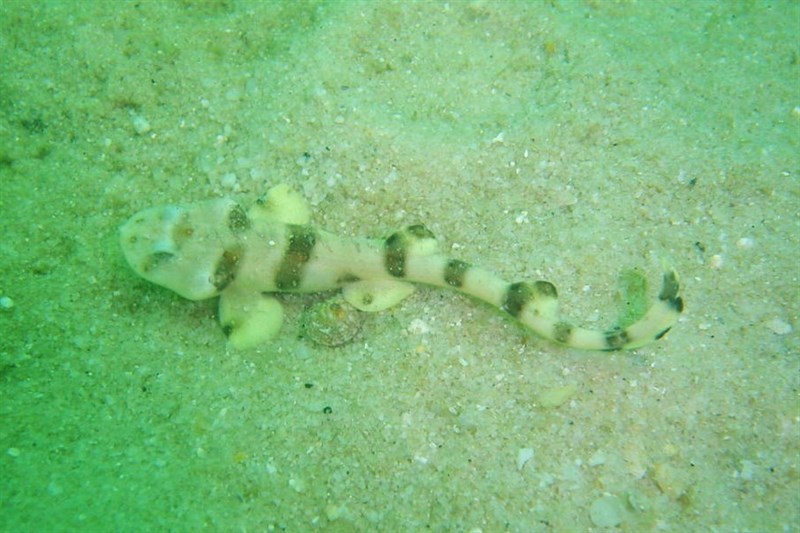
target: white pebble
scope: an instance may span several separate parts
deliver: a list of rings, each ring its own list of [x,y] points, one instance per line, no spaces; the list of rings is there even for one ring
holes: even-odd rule
[[[335,521],[345,515],[346,509],[344,506],[330,503],[325,508],[325,512],[326,516],[329,521]]]
[[[407,329],[408,332],[412,334],[422,335],[426,334],[430,332],[430,327],[427,323],[420,319],[413,319]]]
[[[783,320],[778,318],[774,318],[766,323],[767,327],[774,333],[777,335],[785,335],[791,332],[793,328],[790,324]]]
[[[741,460],[740,462],[742,466],[740,473],[740,477],[744,480],[749,481],[753,480],[756,470],[756,465],[752,461],[746,460]]]
[[[5,309],[10,309],[14,306],[14,302],[10,297],[6,296],[2,296],[1,298],[0,296],[0,308]]]
[[[131,118],[134,129],[136,133],[141,135],[146,133],[150,131],[151,127],[148,120],[144,116],[137,114],[133,114]]]
[[[237,192],[239,188],[238,179],[235,173],[225,173],[220,179],[220,184],[222,188],[232,191]]]
[[[538,394],[539,403],[542,407],[549,408],[557,407],[565,403],[573,397],[577,391],[577,386],[570,383],[565,385],[553,387],[545,390]]]
[[[517,460],[517,470],[521,471],[524,466],[533,458],[534,452],[533,448],[522,448],[518,451]]]
[[[588,460],[588,465],[593,467],[598,466],[605,464],[606,460],[605,454],[601,450],[597,450]]]
[[[715,270],[720,269],[723,265],[724,261],[722,256],[718,254],[716,254],[711,257],[710,263],[710,267]]]
[[[305,490],[305,484],[301,479],[291,478],[288,483],[293,490],[298,493],[303,493]]]
[[[615,527],[622,523],[624,510],[621,502],[616,496],[608,495],[596,499],[592,504],[590,510],[590,517],[593,524],[599,527]]]
[[[242,96],[242,92],[238,88],[234,88],[229,90],[225,93],[225,96],[226,100],[231,101],[236,101],[240,100]]]
[[[737,245],[738,247],[744,249],[749,249],[753,247],[755,243],[753,238],[747,237],[743,237],[739,239],[738,238]]]

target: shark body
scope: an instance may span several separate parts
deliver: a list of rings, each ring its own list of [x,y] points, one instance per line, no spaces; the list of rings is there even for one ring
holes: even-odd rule
[[[120,228],[121,245],[127,261],[138,275],[194,301],[220,296],[219,317],[224,333],[235,348],[246,349],[267,341],[278,333],[283,321],[283,309],[273,293],[288,292],[305,293],[341,289],[345,300],[362,311],[379,311],[395,305],[414,291],[414,283],[452,289],[487,303],[511,315],[541,337],[569,347],[592,350],[633,349],[662,338],[670,330],[684,308],[676,272],[667,267],[657,299],[643,316],[626,328],[603,331],[579,327],[559,316],[557,289],[550,281],[510,282],[480,267],[440,254],[433,234],[422,225],[409,226],[384,239],[347,239],[309,225],[310,209],[303,197],[286,185],[277,185],[247,211],[232,199],[218,199],[192,204],[155,207],[137,213]]]

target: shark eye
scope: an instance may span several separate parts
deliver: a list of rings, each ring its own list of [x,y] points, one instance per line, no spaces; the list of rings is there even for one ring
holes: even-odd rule
[[[151,255],[154,261],[160,262],[164,262],[172,259],[175,254],[165,251],[160,251]]]
[[[156,252],[147,256],[142,265],[142,271],[146,273],[161,267],[166,263],[170,262],[175,256],[175,254],[161,250],[160,252]]]

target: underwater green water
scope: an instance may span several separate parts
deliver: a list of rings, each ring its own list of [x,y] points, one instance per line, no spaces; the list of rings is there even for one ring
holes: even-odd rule
[[[800,158],[800,6],[797,2],[491,1],[462,2],[0,1],[0,485],[0,531],[736,531],[800,531],[800,343],[798,339]],[[395,308],[361,317],[362,323],[330,346],[303,330],[327,295],[281,295],[286,317],[276,340],[249,350],[233,350],[218,324],[215,300],[191,302],[138,278],[122,257],[117,228],[134,213],[149,206],[228,196],[248,205],[276,183],[289,183],[310,201],[313,225],[344,235],[381,237],[410,224],[423,223],[436,234],[444,252],[512,279],[548,279],[558,287],[562,313],[595,330],[642,312],[636,286],[647,279],[647,302],[657,297],[662,261],[676,265],[687,308],[667,338],[632,352],[584,353],[540,340],[511,319],[455,292],[423,287]]]

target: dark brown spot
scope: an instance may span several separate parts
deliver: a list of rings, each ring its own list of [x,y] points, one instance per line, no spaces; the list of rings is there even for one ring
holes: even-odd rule
[[[569,344],[569,341],[572,334],[573,328],[570,324],[563,322],[558,322],[554,327],[553,339],[557,342],[563,344]]]
[[[172,235],[172,239],[175,246],[179,249],[183,247],[188,240],[192,239],[194,233],[193,222],[187,213],[181,213],[174,221],[174,225]],[[169,225],[176,213],[175,209],[171,208],[163,210],[162,216],[162,220]]]
[[[360,280],[358,276],[348,273],[341,275],[337,280],[337,285],[344,285],[356,282]]]
[[[403,277],[405,274],[405,264],[407,249],[407,242],[402,232],[396,232],[386,239],[385,244],[385,253],[384,260],[386,269],[393,277]]]
[[[506,292],[502,305],[502,309],[516,318],[521,313],[525,306],[534,296],[534,291],[530,284],[523,282],[510,284]]]
[[[275,277],[275,285],[281,290],[287,291],[297,289],[302,281],[304,267],[310,259],[312,251],[316,243],[316,235],[311,227],[300,225],[288,225],[288,246]]]
[[[228,228],[234,233],[239,233],[245,231],[250,227],[250,220],[244,210],[239,204],[235,204],[229,213],[228,220]]]
[[[663,279],[662,287],[658,298],[663,301],[673,300],[676,298],[679,288],[679,283],[674,271],[669,271],[664,274]]]
[[[448,261],[444,271],[444,279],[447,284],[452,287],[462,287],[463,285],[466,272],[471,268],[471,265],[462,261],[453,259]]]
[[[672,309],[679,313],[683,311],[684,307],[683,305],[683,301],[681,297],[675,297],[677,298],[669,299],[668,303]]]
[[[606,350],[610,351],[614,350],[618,350],[622,348],[630,342],[629,335],[623,330],[621,331],[611,331],[605,333]]]
[[[238,249],[224,251],[216,267],[211,280],[212,283],[218,291],[222,291],[226,287],[235,279],[242,256],[242,250]]]

